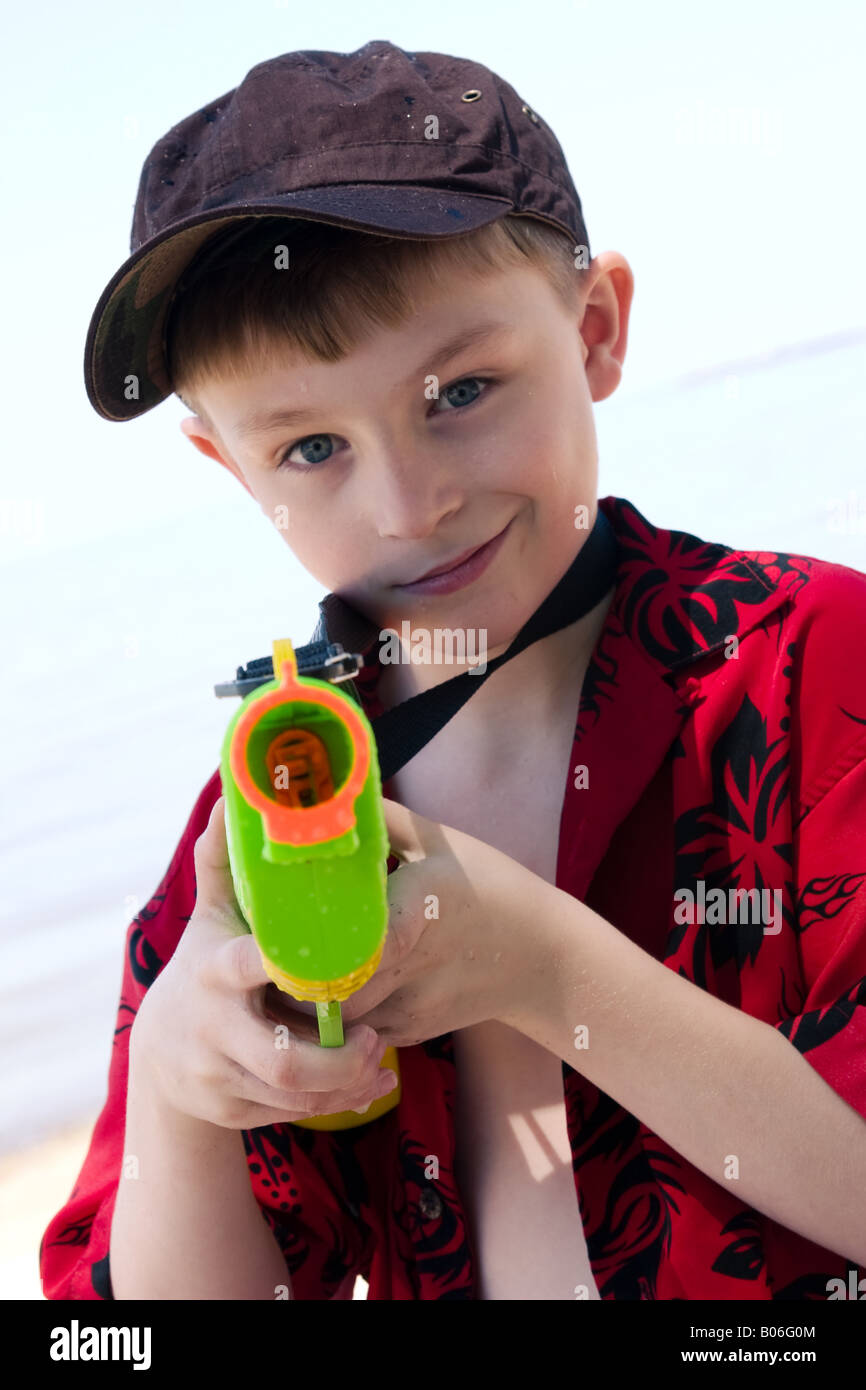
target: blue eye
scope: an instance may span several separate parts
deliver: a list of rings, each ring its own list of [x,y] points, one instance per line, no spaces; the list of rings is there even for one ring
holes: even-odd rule
[[[328,459],[333,451],[329,443],[327,447],[329,452],[323,453],[323,443],[333,438],[330,434],[318,434],[305,437],[289,447],[280,459],[279,466],[293,467],[305,472],[304,464],[310,468]],[[304,463],[289,462],[289,455],[296,449],[308,449],[312,449],[312,456],[304,455]]]
[[[489,379],[473,376],[462,379],[443,389],[438,399],[447,401],[450,406],[455,409],[471,404],[482,394],[477,388],[478,383],[482,385],[489,385]],[[476,388],[472,394],[472,386],[473,382]],[[467,398],[467,386],[470,392]],[[451,413],[449,412],[436,412],[440,413]]]

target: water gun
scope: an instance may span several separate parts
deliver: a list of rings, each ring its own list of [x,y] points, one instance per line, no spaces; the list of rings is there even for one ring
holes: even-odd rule
[[[249,678],[245,684],[253,685],[230,721],[223,740],[221,766],[229,859],[238,904],[261,952],[264,968],[277,987],[298,1001],[315,1001],[321,1046],[344,1044],[340,1005],[371,978],[380,963],[388,927],[387,864],[389,849],[375,739],[363,709],[333,682],[346,679],[342,649],[334,644],[327,648],[332,674],[330,680],[301,675],[291,641],[273,641],[272,680]],[[388,1047],[381,1062],[399,1077],[396,1090],[372,1102],[364,1115],[351,1110],[293,1122],[311,1129],[340,1130],[368,1123],[396,1106],[401,1095],[397,1049]],[[238,685],[216,687],[216,694],[239,693]],[[249,664],[262,669],[270,661]]]

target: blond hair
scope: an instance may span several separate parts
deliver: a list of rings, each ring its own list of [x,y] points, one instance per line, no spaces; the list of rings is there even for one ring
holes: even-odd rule
[[[447,290],[447,273],[456,267],[482,277],[500,268],[531,264],[545,273],[565,308],[573,310],[583,285],[588,248],[577,248],[563,231],[538,219],[509,215],[470,233],[438,240],[409,240],[304,220],[276,217],[247,218],[212,235],[180,278],[166,326],[166,353],[173,389],[187,407],[211,424],[194,397],[210,377],[240,379],[255,374],[281,346],[314,361],[334,363],[355,349],[375,328],[403,324],[417,309],[412,287],[437,281]],[[281,258],[288,261],[289,275],[279,268]]]

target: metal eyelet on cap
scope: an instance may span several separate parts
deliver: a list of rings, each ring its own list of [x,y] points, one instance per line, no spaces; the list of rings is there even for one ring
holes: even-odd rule
[[[539,118],[533,110],[526,104],[521,107],[523,113],[527,114],[534,124],[539,124]]]
[[[478,100],[483,95],[479,89],[470,89],[462,95],[461,100],[467,102]]]

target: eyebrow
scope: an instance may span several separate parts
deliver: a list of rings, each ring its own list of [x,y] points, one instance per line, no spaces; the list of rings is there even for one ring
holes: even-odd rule
[[[514,335],[514,326],[502,320],[485,320],[454,335],[438,348],[427,360],[442,368],[469,348],[501,334]],[[321,416],[325,407],[304,407],[293,409],[279,409],[268,412],[254,410],[241,417],[236,426],[236,432],[241,437],[263,434],[279,426],[283,427],[299,425],[313,416]],[[403,389],[408,386],[424,372],[422,363],[400,383]]]

